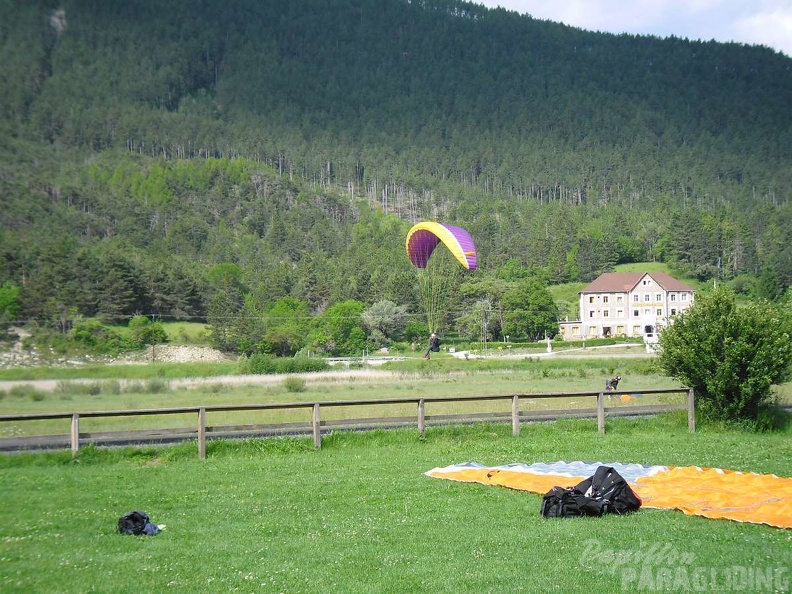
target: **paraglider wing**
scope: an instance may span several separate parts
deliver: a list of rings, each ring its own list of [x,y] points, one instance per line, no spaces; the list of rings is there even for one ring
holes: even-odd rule
[[[408,256],[413,265],[418,268],[425,268],[430,257],[435,248],[442,242],[456,259],[465,269],[472,270],[477,269],[477,260],[476,249],[472,237],[465,229],[451,225],[432,222],[421,222],[412,227],[406,238],[406,248]]]

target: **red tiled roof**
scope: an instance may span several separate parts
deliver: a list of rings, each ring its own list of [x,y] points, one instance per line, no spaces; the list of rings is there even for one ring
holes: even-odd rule
[[[647,275],[653,279],[662,289],[669,291],[694,291],[691,287],[667,274],[658,272],[630,272],[626,273],[603,273],[591,283],[582,289],[581,293],[597,293],[608,292],[612,293],[621,292],[629,292]]]

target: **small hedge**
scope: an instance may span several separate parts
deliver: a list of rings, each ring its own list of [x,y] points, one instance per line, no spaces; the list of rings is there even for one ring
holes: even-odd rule
[[[237,370],[238,374],[282,374],[323,371],[331,369],[329,365],[325,360],[321,359],[305,357],[296,357],[292,358],[280,357],[274,357],[270,355],[260,354],[255,354],[248,357],[240,359]]]

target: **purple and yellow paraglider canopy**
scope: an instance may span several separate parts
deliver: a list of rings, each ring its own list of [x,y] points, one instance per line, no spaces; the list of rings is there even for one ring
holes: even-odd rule
[[[425,268],[430,257],[437,246],[442,242],[456,259],[465,269],[472,270],[477,269],[477,258],[476,249],[471,236],[465,229],[451,225],[434,222],[422,222],[413,226],[407,234],[406,243],[407,255],[414,266],[418,268]]]

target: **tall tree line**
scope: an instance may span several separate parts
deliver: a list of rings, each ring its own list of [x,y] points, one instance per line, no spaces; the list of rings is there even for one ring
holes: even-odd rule
[[[483,276],[515,264],[551,283],[586,282],[619,263],[659,259],[700,280],[724,279],[745,291],[776,298],[792,284],[792,200],[792,71],[790,59],[766,48],[625,35],[595,34],[457,0],[332,0],[328,2],[253,0],[160,3],[153,0],[0,0],[0,110],[1,280],[20,288],[18,316],[60,322],[76,314],[122,320],[139,313],[184,318],[207,316],[218,290],[210,272],[218,266],[238,266],[239,307],[293,297],[315,313],[352,299],[369,305],[385,298],[414,309],[416,300],[406,260],[400,258],[405,230],[418,219],[446,220],[469,228],[480,248]]]

